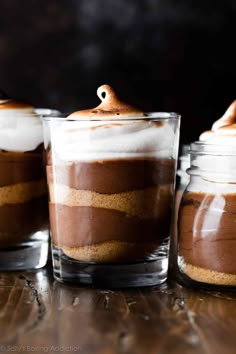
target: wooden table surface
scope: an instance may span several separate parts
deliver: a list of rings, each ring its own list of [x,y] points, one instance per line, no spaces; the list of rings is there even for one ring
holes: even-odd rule
[[[112,290],[81,288],[61,284],[53,280],[50,267],[33,272],[0,272],[0,352],[42,353],[73,352],[91,354],[95,353],[104,354],[122,353],[131,354],[232,354],[236,354],[236,294],[227,292],[201,291],[184,288],[171,280],[160,287],[150,288],[122,290]]]

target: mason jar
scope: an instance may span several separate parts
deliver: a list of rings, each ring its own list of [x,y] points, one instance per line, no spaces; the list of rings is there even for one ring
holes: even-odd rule
[[[236,247],[236,146],[209,144],[201,142],[194,142],[190,146],[191,165],[187,172],[190,177],[189,183],[186,188],[182,196],[179,210],[178,221],[178,276],[180,281],[187,285],[198,285],[210,287],[220,286],[221,287],[236,287],[236,259],[235,255]]]

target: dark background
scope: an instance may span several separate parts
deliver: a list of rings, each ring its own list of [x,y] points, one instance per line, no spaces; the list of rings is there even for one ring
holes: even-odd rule
[[[201,131],[209,128],[216,119],[220,117],[235,98],[236,67],[236,0],[175,1],[171,0],[46,0],[0,0],[0,86],[10,96],[33,103],[36,107],[46,107],[57,108],[66,112],[98,105],[99,101],[96,94],[97,87],[105,83],[112,85],[121,98],[146,110],[175,111],[182,115],[181,142],[187,143],[198,138]]]

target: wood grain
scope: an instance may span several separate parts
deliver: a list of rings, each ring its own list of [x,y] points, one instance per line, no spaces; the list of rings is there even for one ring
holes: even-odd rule
[[[122,290],[106,290],[83,288],[65,285],[53,280],[50,268],[34,272],[18,273],[0,273],[0,352],[12,352],[38,353],[75,352],[86,354],[139,354],[143,353],[154,354],[234,354],[236,343],[236,294],[204,291],[198,291],[181,287],[173,281],[158,288],[153,288]]]

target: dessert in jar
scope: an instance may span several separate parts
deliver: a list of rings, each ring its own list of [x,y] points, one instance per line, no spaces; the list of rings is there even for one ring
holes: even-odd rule
[[[190,181],[182,197],[179,213],[178,232],[179,232],[178,247],[178,263],[180,280],[187,284],[196,284],[204,286],[211,286],[236,287],[236,261],[235,257],[236,247],[236,101],[234,101],[223,116],[214,123],[211,130],[203,133],[197,142],[191,144],[190,155],[191,153],[191,166],[188,172],[190,176]]]
[[[39,268],[45,265],[47,260],[48,240],[48,217],[47,194],[45,168],[43,158],[43,138],[41,121],[31,105],[12,100],[2,93],[0,101],[0,214],[0,269],[5,270],[13,270]]]
[[[45,135],[45,144],[47,160],[47,177],[50,200],[49,206],[54,265],[54,273],[57,279],[93,284],[117,286],[151,285],[161,283],[166,279],[169,235],[170,231],[179,130],[179,116],[173,113],[147,114],[120,101],[109,85],[103,85],[98,90],[98,95],[102,102],[97,108],[75,112],[65,119],[52,120],[44,119]],[[133,266],[131,274],[129,266]]]

